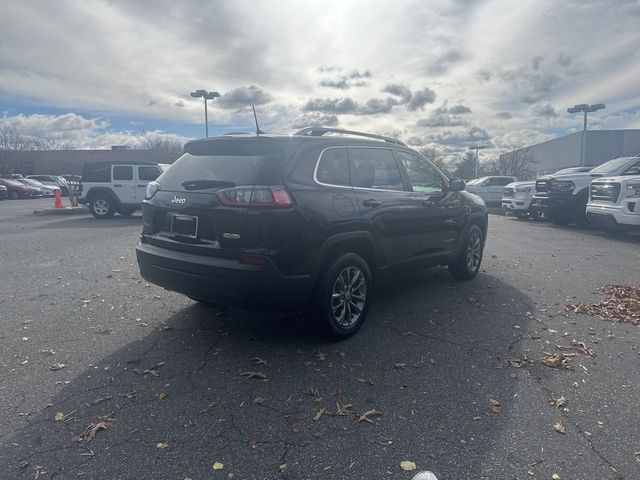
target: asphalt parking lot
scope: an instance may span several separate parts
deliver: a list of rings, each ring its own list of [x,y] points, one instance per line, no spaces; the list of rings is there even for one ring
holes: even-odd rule
[[[49,206],[50,200],[0,202],[0,428],[0,479],[62,479],[411,479],[419,470],[432,470],[440,480],[481,479],[640,479],[640,432],[637,425],[640,390],[640,327],[566,312],[564,304],[587,303],[604,298],[596,289],[606,284],[639,284],[640,237],[621,237],[492,215],[481,275],[471,282],[456,284],[442,267],[379,287],[368,321],[355,337],[340,343],[327,343],[310,332],[302,315],[278,315],[209,308],[146,283],[139,276],[134,250],[141,227],[140,215],[99,221],[88,215],[44,217],[30,215],[36,207]],[[546,354],[568,352],[568,368],[553,368],[540,363]],[[403,471],[402,461],[415,462],[417,471]],[[567,405],[553,405],[562,396]]]

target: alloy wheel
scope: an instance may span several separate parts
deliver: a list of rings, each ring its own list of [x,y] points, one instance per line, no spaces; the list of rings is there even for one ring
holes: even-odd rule
[[[480,234],[478,230],[473,230],[468,240],[467,245],[466,258],[467,266],[470,272],[476,271],[479,267],[481,259],[482,251],[482,242]]]
[[[109,204],[106,200],[102,199],[98,199],[93,202],[93,209],[98,216],[103,216],[108,214],[110,208]]]
[[[367,282],[364,274],[358,267],[351,265],[342,270],[335,280],[332,291],[331,304],[331,313],[336,323],[344,328],[348,328],[354,325],[359,319],[365,306],[367,291]]]

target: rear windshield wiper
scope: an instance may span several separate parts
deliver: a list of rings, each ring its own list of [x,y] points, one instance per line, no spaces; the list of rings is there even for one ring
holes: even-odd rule
[[[182,183],[181,186],[187,190],[193,190],[218,187],[224,188],[227,187],[234,187],[235,183],[227,181],[219,180],[190,180]]]

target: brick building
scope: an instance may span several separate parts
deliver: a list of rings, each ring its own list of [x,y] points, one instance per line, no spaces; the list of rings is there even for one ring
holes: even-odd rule
[[[60,175],[64,174],[81,175],[84,164],[99,161],[154,161],[160,163],[173,163],[175,158],[169,159],[166,154],[148,150],[134,150],[123,147],[115,146],[108,150],[62,150],[40,151],[16,151],[0,150],[0,177],[15,173],[24,175],[43,174]]]

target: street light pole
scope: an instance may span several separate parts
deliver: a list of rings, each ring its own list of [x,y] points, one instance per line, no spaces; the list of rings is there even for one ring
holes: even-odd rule
[[[207,104],[207,100],[212,100],[215,98],[220,97],[220,93],[213,91],[208,92],[205,90],[197,90],[189,94],[195,98],[203,98],[204,102],[205,122],[205,132],[207,138],[208,136],[208,117]]]
[[[476,145],[478,146],[471,146],[467,148],[470,150],[475,150],[475,178],[478,178],[479,160],[479,155],[478,153],[479,149],[484,149],[488,147],[486,146]]]
[[[605,109],[607,105],[601,104],[595,104],[591,105],[585,104],[578,104],[573,107],[568,108],[567,112],[572,114],[576,113],[583,112],[584,116],[583,121],[583,129],[581,141],[580,166],[585,166],[586,143],[587,123],[587,116],[589,112],[594,112],[598,110]]]

